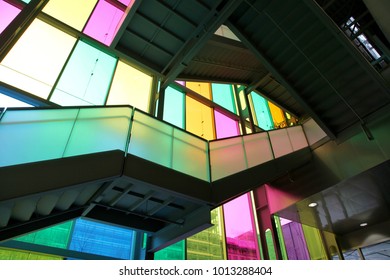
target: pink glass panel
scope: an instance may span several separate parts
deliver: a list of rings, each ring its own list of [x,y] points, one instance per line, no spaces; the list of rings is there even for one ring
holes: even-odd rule
[[[132,0],[118,0],[118,2],[120,2],[125,5],[128,6],[129,4]]]
[[[240,131],[238,125],[238,121],[232,119],[223,114],[216,110],[214,111],[215,119],[215,123],[217,139],[225,138],[227,137],[236,136],[240,134]]]
[[[124,12],[114,6],[103,0],[100,0],[96,7],[83,32],[88,35],[106,45],[110,45],[113,40],[115,36],[122,19]]]
[[[254,218],[252,208],[252,203],[249,194],[245,194],[223,205],[225,225],[226,242],[228,258],[230,260],[236,259],[241,260],[253,260],[260,259],[259,249],[257,241],[256,232],[254,226]]]
[[[20,11],[21,10],[11,5],[2,0],[0,0],[0,32],[1,34],[4,30],[12,21],[18,14]]]

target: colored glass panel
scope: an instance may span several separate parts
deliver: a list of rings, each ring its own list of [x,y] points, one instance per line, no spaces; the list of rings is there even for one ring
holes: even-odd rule
[[[0,247],[0,260],[61,260],[64,258],[55,256],[42,254],[34,253],[23,251],[7,249],[4,249]]]
[[[178,129],[174,129],[173,134],[173,146],[172,167],[173,169],[198,178],[209,182],[209,168],[208,151],[208,147],[207,142],[202,139],[196,137]]]
[[[70,58],[54,90],[50,100],[61,105],[104,105],[108,91],[116,64],[116,58],[113,57],[97,49],[86,43],[79,41]]]
[[[40,20],[36,19],[23,34],[1,63],[0,68],[0,80],[8,84],[45,99],[47,98],[76,40],[76,39],[61,31],[47,24]]]
[[[99,0],[87,24],[84,29],[83,33],[87,34],[96,40],[106,45],[110,45],[114,38],[121,22],[124,13],[125,12],[111,4],[107,1],[103,0]]]
[[[186,96],[186,130],[205,139],[210,140],[215,139],[214,132],[214,126],[213,109],[203,104],[188,96]]]
[[[168,122],[181,128],[184,128],[185,120],[185,95],[181,92],[169,86],[165,91],[164,104],[163,119]]]
[[[281,219],[281,223],[282,231],[284,239],[285,246],[289,260],[308,260],[310,259],[306,244],[304,235],[301,224],[291,221],[285,219]]]
[[[130,105],[146,112],[148,112],[149,108],[149,103],[151,91],[152,82],[153,78],[150,76],[138,70],[123,62],[119,61],[117,65],[107,101],[107,105]]]
[[[229,260],[251,260],[260,259],[259,248],[257,242],[256,229],[255,231],[250,195],[247,193],[223,205],[226,238],[227,254]]]
[[[154,260],[185,260],[185,240],[182,240],[165,248],[161,250],[160,250],[154,254]]]
[[[270,143],[267,133],[255,133],[257,134],[244,135],[243,140],[245,149],[246,159],[248,164],[248,168],[255,166],[273,159],[273,154]]]
[[[208,159],[207,142],[199,138],[151,117],[149,115],[136,111],[134,117],[129,148],[129,153],[156,163],[204,180],[209,181],[208,166]],[[187,160],[191,157],[191,161]]]
[[[19,9],[3,0],[0,0],[0,35],[4,30],[20,12],[20,9]]]
[[[14,240],[30,243],[48,246],[58,248],[66,249],[70,238],[73,221],[69,221],[64,223],[41,230],[19,237]]]
[[[269,258],[269,260],[275,260],[277,259],[276,256],[275,248],[273,239],[272,232],[270,229],[268,229],[265,231],[265,235],[267,247]]]
[[[211,172],[212,180],[214,181],[227,176],[241,171],[247,168],[247,162],[245,157],[245,153],[241,137],[236,137],[234,138],[222,139],[222,140],[210,142],[210,156]]]
[[[26,3],[27,3],[27,4],[31,2],[31,0],[21,0]]]
[[[281,253],[282,254],[282,258],[283,260],[287,260],[288,259],[285,242],[282,230],[282,226],[280,220],[281,219],[277,216],[274,216],[275,226],[276,226],[277,236],[279,241]]]
[[[135,111],[129,148],[129,153],[164,166],[168,167],[172,166],[173,127],[138,111]]]
[[[188,82],[187,80],[186,85],[186,87],[205,97],[206,98],[211,100],[211,88],[210,83],[192,82]]]
[[[256,93],[252,92],[250,95],[250,99],[252,102],[255,115],[254,117],[255,124],[261,128],[265,130],[270,130],[274,128],[274,125],[271,113],[266,99]]]
[[[122,259],[131,259],[131,255],[134,232],[131,230],[114,226],[96,222],[83,219],[77,219],[74,224],[74,228],[69,247],[70,250],[112,257]]]
[[[114,150],[119,150],[126,151],[126,144],[129,131],[132,109],[127,107],[112,108],[89,108],[81,109],[78,113],[76,122],[75,122],[65,151],[63,156],[71,156]]]
[[[271,102],[268,102],[268,105],[271,113],[275,128],[282,128],[287,126],[286,121],[286,119],[284,113],[281,109]]]
[[[26,103],[8,96],[0,93],[0,107],[32,107],[32,105]]]
[[[55,18],[80,31],[82,30],[91,13],[97,2],[97,0],[82,0],[84,1],[76,0],[65,0],[67,1],[59,0],[51,0],[44,6],[43,12]]]
[[[236,109],[232,85],[226,84],[212,84],[212,93],[213,101],[218,104],[234,113],[236,113]]]
[[[216,133],[217,139],[240,135],[239,124],[238,126],[238,121],[232,119],[216,110],[214,110]]]
[[[187,260],[221,260],[226,259],[225,252],[224,234],[223,230],[222,213],[222,208],[220,207],[211,211],[211,222],[213,226],[187,239]]]
[[[305,238],[311,261],[312,260],[327,260],[327,257],[325,249],[322,240],[321,235],[318,229],[302,224],[302,228],[304,233]]]
[[[78,110],[74,109],[60,110],[35,110],[7,111],[4,115],[0,123],[0,137],[2,144],[0,147],[0,166],[5,166],[58,158],[62,157],[77,114]],[[20,137],[22,131],[23,137]]]

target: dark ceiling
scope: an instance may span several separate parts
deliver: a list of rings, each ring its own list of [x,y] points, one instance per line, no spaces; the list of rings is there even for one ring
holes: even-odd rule
[[[388,85],[380,74],[364,58],[337,26],[349,15],[361,19],[363,24],[368,23],[364,30],[385,40],[378,26],[367,18],[368,11],[361,0],[355,1],[273,0],[247,0],[243,1],[231,0],[149,0],[136,1],[114,46],[119,51],[162,76],[162,89],[177,79],[183,79],[232,83],[247,85],[250,91],[255,90],[299,118],[312,117],[331,138],[335,139],[339,133],[358,123],[364,124],[364,119],[382,107],[390,103],[390,93]],[[214,35],[215,31],[223,24],[227,25],[242,42]]]

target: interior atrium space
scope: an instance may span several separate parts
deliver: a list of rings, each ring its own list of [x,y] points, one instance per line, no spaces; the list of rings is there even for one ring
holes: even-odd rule
[[[384,0],[122,0],[0,0],[0,260],[354,260],[390,260],[390,39],[390,2]]]

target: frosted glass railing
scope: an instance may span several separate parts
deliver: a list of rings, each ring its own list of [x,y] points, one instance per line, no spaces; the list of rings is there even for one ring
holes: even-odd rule
[[[130,144],[128,151],[131,154],[184,173],[209,182],[209,169],[208,146],[208,142],[174,127],[168,124],[155,119],[146,114],[136,111],[133,120]]]
[[[298,150],[308,146],[303,129],[299,126],[208,142],[196,136],[157,119],[147,114],[129,107],[84,107],[80,108],[43,109],[33,110],[9,110],[4,113],[0,121],[0,167],[92,153],[114,150],[121,150],[161,165],[206,181],[217,180]]]
[[[295,126],[283,129],[279,129],[265,132],[214,141],[209,143],[212,180],[214,181],[236,173],[271,160],[288,154],[308,146],[304,132],[301,126]]]
[[[109,108],[80,108],[29,110],[9,110],[5,112],[0,122],[0,167],[72,156],[119,149],[120,150],[126,151],[127,136],[129,131],[132,109],[129,107],[111,107]]]

